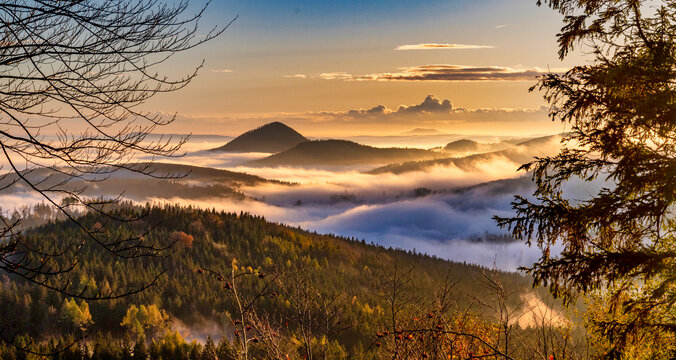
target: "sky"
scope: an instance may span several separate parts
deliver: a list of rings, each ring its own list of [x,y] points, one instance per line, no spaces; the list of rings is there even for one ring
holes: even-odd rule
[[[538,7],[535,0],[432,0],[428,1],[388,0],[367,1],[219,0],[210,4],[202,23],[204,32],[214,25],[223,26],[238,16],[224,34],[205,45],[176,57],[163,69],[170,74],[178,76],[204,61],[200,74],[187,88],[175,93],[158,96],[144,105],[147,110],[180,114],[179,119],[169,131],[232,135],[274,119],[290,123],[309,136],[325,137],[338,132],[343,136],[395,132],[414,127],[435,127],[448,132],[507,132],[540,134],[557,132],[562,129],[546,119],[546,111],[539,114],[540,123],[533,123],[533,112],[545,104],[540,93],[529,93],[528,88],[534,84],[536,75],[549,71],[560,71],[578,63],[583,59],[574,56],[563,61],[558,59],[555,36],[561,25],[561,15],[546,7]],[[388,127],[389,121],[358,121],[348,124],[324,115],[347,113],[351,110],[366,110],[381,106],[393,113],[400,106],[420,105],[430,94],[441,102],[449,100],[453,110],[425,121],[412,117]],[[493,122],[480,121],[476,124],[466,118],[464,126],[456,126],[450,120],[462,111],[477,110],[525,111],[526,122],[499,126],[499,112]]]

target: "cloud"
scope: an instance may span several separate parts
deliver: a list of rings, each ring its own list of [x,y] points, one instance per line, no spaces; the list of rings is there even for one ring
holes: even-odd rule
[[[423,101],[422,103],[408,106],[406,105],[401,105],[395,110],[389,109],[383,105],[378,105],[369,109],[355,109],[345,112],[344,115],[350,117],[376,117],[386,115],[410,115],[433,114],[450,114],[452,107],[451,101],[447,99],[441,100],[432,95],[428,95]]]
[[[495,26],[495,29],[500,29],[508,27],[508,25],[499,25]]]
[[[230,69],[212,69],[211,71],[215,73],[231,73],[234,71]]]
[[[398,108],[397,113],[418,113],[422,112],[439,113],[451,113],[452,107],[450,100],[446,99],[442,101],[438,99],[433,95],[428,95],[422,103],[417,105],[407,106],[402,105]]]
[[[31,206],[42,203],[46,203],[46,198],[38,193],[20,190],[14,191],[17,188],[10,188],[0,192],[0,204],[4,204],[0,209],[0,215],[7,216],[9,217],[14,210],[19,210],[27,206]],[[59,202],[62,196],[51,196],[55,201]]]
[[[318,75],[318,78],[326,80],[355,80],[355,76],[347,73],[345,72],[330,72],[328,73],[322,73]]]
[[[514,270],[519,266],[530,265],[540,257],[539,249],[528,246],[521,242],[497,242],[475,240],[489,233],[501,233],[492,217],[494,215],[508,216],[513,214],[508,204],[512,198],[511,194],[503,193],[496,196],[487,198],[475,197],[480,194],[443,195],[379,205],[366,205],[351,209],[345,212],[333,215],[319,221],[309,221],[299,225],[324,233],[333,233],[374,242],[387,247],[411,249],[452,260],[478,264],[489,267],[495,266],[507,270]]]
[[[381,242],[392,235],[400,238],[423,239],[430,241],[443,242],[455,239],[465,239],[471,236],[481,235],[487,231],[494,232],[498,230],[491,216],[499,212],[505,213],[505,209],[498,209],[508,207],[509,201],[500,202],[494,201],[495,208],[488,207],[471,210],[457,209],[447,203],[450,199],[442,197],[433,197],[429,198],[416,199],[385,204],[365,205],[354,208],[340,214],[327,217],[321,221],[308,224],[322,232],[328,233],[359,234],[366,238]],[[474,200],[468,197],[465,201]]]
[[[389,114],[394,112],[383,105],[378,105],[369,109],[360,109],[350,110],[345,113],[349,116],[357,117],[358,116],[373,116]]]
[[[475,45],[458,44],[438,43],[420,43],[422,44],[405,45],[401,45],[396,48],[396,50],[426,50],[449,49],[479,49],[494,48],[493,46]]]
[[[292,75],[284,75],[285,78],[296,78],[305,79],[307,76],[303,74],[294,74]]]
[[[530,69],[515,69],[507,67],[493,66],[488,66],[482,67],[458,65],[438,64],[436,65],[425,65],[413,67],[400,68],[400,72],[369,74],[355,77],[355,80],[398,81],[527,81],[532,81],[535,77],[548,73],[538,68]]]
[[[547,108],[522,109],[510,108],[493,108],[470,109],[459,107],[454,107],[450,99],[441,99],[429,94],[421,103],[391,107],[382,104],[368,108],[353,109],[346,111],[308,113],[304,116],[308,119],[302,122],[295,120],[295,124],[307,124],[315,127],[321,124],[337,124],[342,122],[354,126],[366,127],[370,124],[374,126],[386,124],[408,130],[412,127],[430,127],[442,132],[447,131],[453,134],[470,131],[472,133],[477,133],[477,126],[487,129],[487,133],[494,135],[526,135],[523,126],[527,126],[538,130],[532,130],[531,134],[538,134],[555,133],[561,130],[553,126],[547,115]],[[378,133],[383,135],[382,128],[378,128]]]
[[[343,72],[322,73],[315,77],[326,80],[361,81],[446,81],[450,82],[455,81],[532,81],[535,77],[549,73],[550,71],[538,68],[524,69],[517,69],[508,67],[496,66],[473,66],[442,64],[434,64],[400,68],[398,72],[355,75]]]

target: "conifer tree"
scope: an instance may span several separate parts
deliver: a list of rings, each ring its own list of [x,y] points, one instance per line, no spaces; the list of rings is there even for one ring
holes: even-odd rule
[[[569,131],[566,136],[567,146],[556,156],[540,158],[521,167],[531,173],[537,187],[533,198],[516,197],[513,204],[517,214],[512,218],[496,218],[499,224],[510,229],[513,235],[530,243],[535,242],[542,251],[542,258],[526,271],[534,276],[536,284],[549,286],[554,295],[571,302],[579,293],[602,292],[605,300],[604,317],[592,319],[593,327],[607,342],[606,356],[610,358],[637,357],[636,351],[643,351],[645,356],[676,355],[676,220],[674,213],[676,204],[676,1],[608,0],[539,0],[564,15],[564,24],[558,36],[559,55],[562,59],[578,46],[591,51],[594,60],[585,65],[576,66],[562,74],[549,74],[542,77],[534,88],[544,91],[544,97],[549,102],[551,119],[565,123]],[[565,190],[569,180],[580,180],[603,185],[601,189],[582,199],[569,197]],[[564,249],[556,255],[552,249],[556,245]]]

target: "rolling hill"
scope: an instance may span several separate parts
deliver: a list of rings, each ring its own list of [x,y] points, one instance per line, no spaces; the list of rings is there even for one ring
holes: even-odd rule
[[[251,186],[268,183],[283,183],[275,180],[270,180],[249,174],[218,169],[180,164],[160,163],[138,163],[130,168],[141,171],[152,172],[152,176],[146,175],[130,170],[123,169],[110,173],[103,171],[99,174],[91,174],[85,175],[80,178],[70,178],[66,175],[55,170],[43,168],[22,174],[28,179],[44,188],[79,192],[84,196],[113,198],[123,194],[126,198],[144,202],[156,198],[169,198],[176,197],[196,199],[217,197],[242,199],[246,197],[238,189],[243,186]],[[1,179],[0,186],[3,194],[29,192],[27,186],[14,174],[10,174]]]
[[[505,141],[490,143],[481,143],[473,140],[465,139],[461,139],[449,143],[443,148],[445,152],[455,156],[464,156],[474,154],[490,152],[501,151],[525,141],[525,140],[512,143]]]
[[[429,160],[411,161],[400,164],[391,164],[373,169],[367,173],[374,174],[390,173],[399,174],[416,171],[425,171],[430,168],[436,166],[454,166],[467,171],[475,170],[477,165],[484,163],[493,159],[500,158],[520,164],[530,161],[536,156],[543,156],[557,152],[561,137],[560,135],[555,135],[541,137],[524,141],[504,150],[477,154],[461,157],[452,157],[440,158]]]
[[[444,150],[448,152],[471,152],[479,150],[479,145],[476,141],[465,139],[460,139],[462,140],[457,140],[450,143],[445,146]]]
[[[416,160],[427,160],[437,158],[440,154],[429,150],[406,148],[379,148],[368,146],[345,140],[318,140],[301,143],[289,150],[261,159],[253,161],[252,164],[263,166],[304,166],[308,165],[315,166],[336,166],[372,164],[384,164]]]
[[[272,122],[255,129],[249,131],[237,137],[223,146],[210,150],[221,152],[249,152],[278,153],[292,148],[300,143],[308,141],[309,140],[295,130],[280,122]]]

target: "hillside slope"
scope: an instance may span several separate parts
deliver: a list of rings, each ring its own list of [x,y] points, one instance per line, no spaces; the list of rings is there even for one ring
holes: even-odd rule
[[[267,166],[300,166],[311,165],[315,166],[332,165],[384,164],[398,162],[415,160],[432,159],[439,157],[438,153],[429,150],[402,148],[379,148],[368,146],[345,140],[318,140],[299,144],[295,147],[286,151],[252,162],[256,165]]]
[[[462,140],[457,140],[447,144],[444,148],[445,151],[452,152],[471,152],[479,150],[479,145],[476,141],[465,139],[460,139]]]
[[[271,183],[283,184],[278,181],[265,179],[257,176],[239,172],[181,164],[161,163],[137,163],[130,167],[132,170],[122,169],[113,172],[103,171],[99,174],[88,174],[80,178],[72,178],[54,169],[42,168],[33,170],[22,175],[46,188],[79,192],[85,196],[98,197],[102,196],[115,198],[122,194],[127,198],[142,202],[149,201],[155,198],[165,198],[178,197],[196,199],[204,198],[223,197],[242,199],[246,197],[239,191],[239,187]],[[9,174],[0,180],[1,194],[30,192],[24,182],[18,180],[17,174]],[[131,171],[134,169],[143,173]]]
[[[450,277],[454,281],[453,296],[459,309],[465,308],[477,298],[487,297],[491,293],[488,288],[476,286],[482,276],[480,267],[446,261],[428,256],[370,245],[363,242],[327,235],[322,235],[268,222],[262,218],[245,214],[220,213],[173,206],[163,207],[147,206],[133,210],[147,213],[142,219],[131,223],[107,224],[106,230],[123,237],[153,228],[146,240],[161,245],[180,239],[167,257],[143,258],[126,260],[112,257],[90,241],[85,241],[80,253],[79,264],[70,274],[77,284],[87,284],[89,290],[121,291],[151,282],[156,274],[166,271],[155,286],[138,294],[113,301],[90,302],[89,306],[94,323],[92,331],[105,331],[121,338],[124,331],[120,323],[130,305],[154,304],[168,312],[175,322],[191,330],[193,335],[203,334],[205,328],[215,328],[213,336],[229,332],[228,324],[221,322],[223,311],[236,312],[235,304],[226,295],[223,284],[196,271],[204,268],[226,273],[234,267],[267,274],[270,278],[299,270],[306,287],[312,287],[324,296],[345,299],[340,320],[348,325],[339,337],[340,346],[349,351],[368,347],[374,333],[382,328],[387,304],[377,289],[386,289],[388,279],[397,271],[410,271],[413,282],[406,287],[416,291],[406,295],[432,299],[441,285]],[[31,290],[30,286],[17,279],[0,282],[0,318],[7,319],[3,325],[14,334],[29,333],[39,338],[63,331],[59,327],[63,297],[57,294]],[[27,241],[40,245],[43,250],[61,248],[72,243],[80,243],[84,236],[73,223],[56,221],[28,232]],[[280,319],[293,319],[288,297],[281,294],[277,297],[261,299],[260,309]],[[530,279],[517,274],[496,273],[507,288],[516,293],[532,293]],[[103,221],[99,215],[90,214],[81,219],[84,224],[93,225]],[[127,214],[132,210],[123,207],[117,215]],[[18,314],[38,314],[30,317],[16,316]],[[296,325],[290,320],[286,320],[288,328]],[[30,294],[28,300],[16,294]]]

